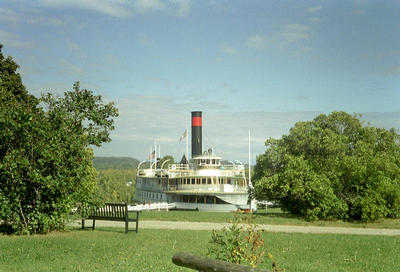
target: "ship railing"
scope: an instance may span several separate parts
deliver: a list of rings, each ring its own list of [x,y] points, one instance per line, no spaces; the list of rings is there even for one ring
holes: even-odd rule
[[[244,169],[243,165],[219,165],[220,169],[223,170],[243,171]],[[172,164],[168,165],[168,170],[190,170],[190,168],[188,164]],[[202,166],[209,166],[211,165],[201,164],[199,165]]]
[[[168,191],[173,191],[177,190],[177,186],[175,185],[169,185],[167,188]]]
[[[168,164],[168,169],[171,170],[189,170],[189,165],[185,164],[170,164],[169,166]]]
[[[138,175],[141,176],[155,176],[156,171],[153,169],[141,169],[138,171]]]
[[[187,170],[189,171],[184,171],[170,172],[170,177],[176,177],[174,178],[181,177],[187,177],[200,176],[199,173],[199,171],[193,170]],[[217,176],[222,177],[241,177],[245,174],[243,172],[239,171],[225,170],[221,170],[218,174]]]
[[[242,167],[238,167],[241,165],[221,165],[221,170],[243,170]]]
[[[140,189],[145,190],[155,190],[153,189],[161,190],[162,186],[160,183],[160,185],[156,184],[155,185],[149,184],[142,184]]]
[[[187,184],[185,185],[170,185],[164,189],[168,191],[189,191],[210,192],[246,192],[248,188],[245,186],[234,185],[224,184],[213,184],[215,185],[209,184],[205,185],[199,184],[193,185]]]
[[[175,207],[175,203],[159,202],[156,203],[140,204],[133,206],[128,205],[128,211],[142,211],[159,210],[164,210],[168,211],[170,209],[174,209]]]

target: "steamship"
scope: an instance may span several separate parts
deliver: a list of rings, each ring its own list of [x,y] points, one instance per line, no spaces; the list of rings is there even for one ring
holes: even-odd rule
[[[150,163],[148,168],[142,168],[143,163],[139,164],[137,174],[136,183],[135,200],[139,202],[153,203],[160,202],[175,203],[176,209],[207,211],[235,211],[239,209],[248,209],[248,183],[246,179],[244,165],[238,161],[224,161],[210,149],[206,151],[202,152],[202,112],[196,111],[191,114],[191,150],[192,152],[190,161],[184,155],[179,163],[170,164],[165,167],[159,164],[156,157],[154,163]]]

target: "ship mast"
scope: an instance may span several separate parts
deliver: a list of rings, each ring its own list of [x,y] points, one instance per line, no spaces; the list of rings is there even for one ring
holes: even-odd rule
[[[250,140],[251,138],[250,131],[248,131],[248,174],[249,186],[252,187],[251,180],[251,147]]]
[[[253,188],[251,181],[251,145],[250,143],[251,139],[250,131],[249,129],[248,136],[248,173],[249,187],[252,192]],[[252,203],[253,205],[253,199],[250,199],[250,212],[252,213],[253,208]],[[250,196],[251,198],[252,193],[251,192]]]

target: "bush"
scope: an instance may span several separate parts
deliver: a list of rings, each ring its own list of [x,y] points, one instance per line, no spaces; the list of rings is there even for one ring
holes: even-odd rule
[[[213,230],[210,241],[209,240],[210,245],[208,253],[211,256],[216,259],[238,264],[245,262],[251,266],[256,267],[258,263],[262,262],[262,258],[265,254],[264,243],[262,236],[262,230],[258,229],[255,224],[250,224],[247,217],[247,220],[246,224],[238,224],[239,220],[236,219],[237,222],[233,223],[229,228],[225,227],[220,230]]]

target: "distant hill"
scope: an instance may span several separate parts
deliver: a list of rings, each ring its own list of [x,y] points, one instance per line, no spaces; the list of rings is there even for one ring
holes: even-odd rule
[[[111,169],[132,169],[130,170],[136,169],[140,161],[134,158],[128,157],[94,157],[93,162],[94,167],[98,170]]]

